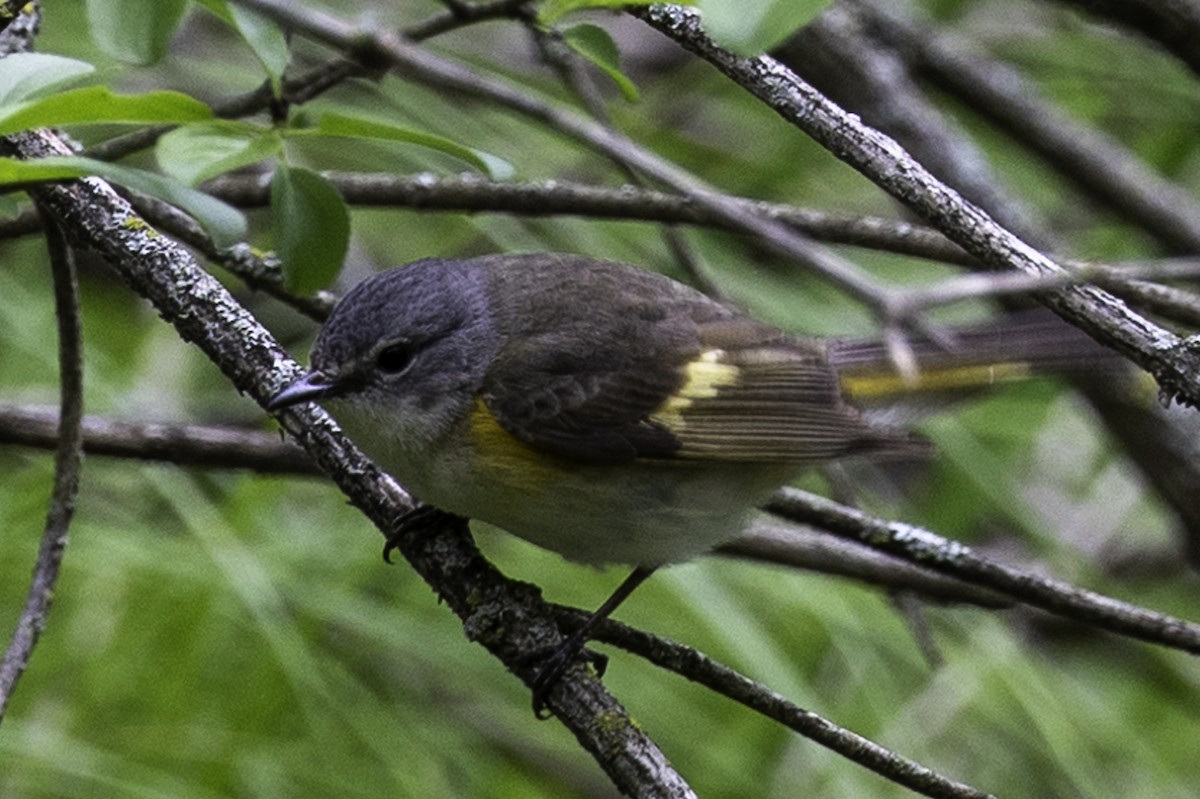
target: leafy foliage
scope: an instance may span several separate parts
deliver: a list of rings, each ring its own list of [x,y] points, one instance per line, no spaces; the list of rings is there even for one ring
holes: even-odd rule
[[[278,240],[276,247],[283,265],[285,284],[288,289],[299,294],[310,294],[329,286],[341,268],[349,241],[350,225],[349,213],[337,190],[319,175],[309,170],[281,165],[277,168],[272,182],[271,203]]]
[[[563,31],[564,40],[574,49],[605,73],[617,85],[625,99],[630,102],[636,102],[639,97],[636,85],[620,71],[618,48],[606,31],[597,25],[581,24],[570,27]]]
[[[145,2],[141,0],[87,0],[86,6],[87,16],[92,36],[101,49],[114,58],[132,64],[150,64],[162,57],[188,6],[187,0],[163,0],[159,2]]]

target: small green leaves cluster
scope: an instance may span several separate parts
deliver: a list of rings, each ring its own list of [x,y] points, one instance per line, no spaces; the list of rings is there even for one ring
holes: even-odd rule
[[[335,187],[317,172],[289,163],[287,143],[292,139],[320,137],[399,142],[436,150],[494,178],[506,178],[512,171],[507,162],[432,133],[385,122],[333,113],[320,114],[312,125],[299,113],[268,123],[217,119],[209,106],[184,94],[162,90],[135,95],[117,94],[104,85],[78,85],[96,78],[96,68],[83,61],[42,54],[19,54],[0,60],[0,135],[38,128],[104,124],[165,125],[174,128],[160,137],[154,150],[160,173],[73,155],[32,162],[0,158],[0,182],[14,184],[97,176],[175,205],[194,217],[220,246],[229,246],[247,237],[247,223],[241,212],[195,188],[201,183],[231,171],[264,163],[274,167],[271,196],[272,233],[288,290],[306,295],[329,286],[340,270],[350,240],[349,211]],[[186,11],[186,1],[88,0],[88,17],[93,38],[107,55],[141,65],[161,57]],[[280,29],[264,18],[221,0],[198,0],[200,5],[234,29],[254,53],[277,97],[282,95],[283,75],[290,58],[287,43]]]
[[[330,113],[319,114],[313,124],[299,113],[280,113],[270,124],[217,119],[208,106],[181,93],[158,91],[137,95],[121,95],[102,85],[79,85],[96,77],[94,67],[84,62],[49,55],[25,54],[0,60],[0,134],[41,127],[105,124],[168,125],[174,129],[159,138],[155,153],[161,173],[74,156],[48,159],[35,163],[0,160],[0,180],[9,183],[67,179],[95,175],[166,201],[191,214],[222,247],[244,239],[248,225],[240,212],[195,188],[202,183],[228,172],[264,163],[274,168],[271,190],[271,227],[287,288],[303,295],[328,287],[338,274],[350,241],[349,211],[336,188],[316,171],[289,162],[288,142],[301,138],[324,137],[400,142],[440,152],[495,178],[507,178],[511,168],[501,160],[436,134],[383,121]],[[188,10],[187,0],[87,0],[87,15],[94,40],[106,54],[123,61],[145,65],[161,57]],[[830,0],[695,0],[713,37],[747,55],[765,50],[820,11]],[[235,30],[258,61],[276,97],[283,97],[283,76],[291,57],[284,33],[271,21],[226,0],[196,0],[198,5]],[[619,50],[605,29],[586,21],[560,30],[563,41],[612,80],[629,103],[638,100],[637,86],[621,71]],[[573,12],[647,4],[628,0],[547,0],[539,6],[539,23],[549,27]]]

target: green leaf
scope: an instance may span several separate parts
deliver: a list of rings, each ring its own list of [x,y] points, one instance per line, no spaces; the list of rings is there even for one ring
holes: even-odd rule
[[[22,205],[18,200],[16,195],[9,193],[0,196],[0,218],[7,220],[15,219],[22,210]]]
[[[187,0],[86,0],[86,12],[93,39],[103,52],[121,61],[136,64],[149,64],[161,58],[186,9]]]
[[[199,4],[234,29],[248,45],[263,66],[278,94],[282,75],[290,60],[287,38],[279,26],[264,16],[237,5],[231,5],[225,0],[196,0]]]
[[[705,29],[719,44],[741,55],[752,56],[763,54],[821,13],[833,0],[697,0]]]
[[[328,287],[340,271],[349,243],[350,223],[348,210],[340,194],[327,180],[312,171],[280,165],[272,181],[271,207],[276,238],[276,252],[281,261],[285,284],[290,291],[300,294],[309,294]]]
[[[223,22],[231,26],[235,25],[234,24],[230,8],[226,0],[195,0],[195,4],[207,10]]]
[[[548,0],[540,6],[538,14],[539,21],[545,25],[549,25],[568,13],[584,9],[603,8],[617,9],[629,6],[650,5],[659,0]],[[695,0],[684,0],[676,5],[693,5]]]
[[[92,169],[95,174],[139,192],[156,197],[187,212],[210,234],[218,247],[229,247],[246,237],[246,222],[241,212],[229,205],[211,196],[195,190],[164,176],[119,165],[102,162],[92,162]]]
[[[74,156],[64,156],[25,161],[12,159],[0,159],[0,184],[26,183],[94,176],[100,177],[133,190],[159,198],[184,210],[208,231],[218,246],[228,246],[244,238],[246,229],[245,219],[239,211],[216,199],[163,176],[130,167]]]
[[[234,27],[248,44],[266,71],[278,93],[281,86],[282,75],[291,58],[287,39],[282,29],[271,20],[255,12],[239,6],[232,6],[231,10]]]
[[[163,171],[184,184],[194,185],[222,173],[278,155],[282,148],[282,141],[276,131],[240,122],[217,120],[182,126],[162,136],[156,144],[156,158]]]
[[[95,71],[95,67],[85,62],[50,54],[36,53],[14,53],[0,60],[0,106],[14,104],[47,92],[63,84]]]
[[[620,56],[618,48],[606,30],[595,25],[587,24],[580,24],[562,31],[563,38],[569,46],[597,67],[616,83],[627,102],[636,102],[640,99],[636,85],[620,71]]]
[[[156,91],[138,95],[117,95],[105,86],[90,86],[54,94],[41,99],[17,104],[7,108],[0,108],[0,135],[40,127],[75,124],[110,123],[182,123],[212,119],[212,111],[203,103],[184,94],[168,91]]]
[[[367,139],[377,139],[404,142],[432,149],[452,156],[493,177],[499,178],[511,173],[511,166],[498,157],[483,153],[438,135],[401,126],[333,113],[326,113],[321,116],[315,129],[289,131],[291,135],[316,134],[320,135]]]

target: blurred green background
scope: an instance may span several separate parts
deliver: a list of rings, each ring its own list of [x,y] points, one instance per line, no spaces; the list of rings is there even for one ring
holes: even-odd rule
[[[465,642],[458,621],[404,565],[383,566],[378,533],[325,482],[89,458],[85,464],[78,513],[49,625],[0,731],[0,797],[23,797],[612,796],[614,789],[559,724],[533,722],[527,691],[480,648]],[[701,649],[802,705],[946,774],[1005,797],[1195,797],[1200,674],[1190,656],[1100,634],[1029,612],[926,607],[942,666],[928,666],[910,629],[885,594],[840,579],[707,558],[656,575],[619,613],[621,619]],[[1069,392],[1050,380],[1002,388],[922,422],[940,455],[898,498],[871,468],[856,468],[864,505],[978,545],[989,553],[1148,606],[1194,619],[1200,586],[1180,558],[1172,520]],[[632,105],[609,93],[614,122],[632,137],[730,193],[838,211],[897,215],[884,195],[720,76],[628,18],[598,16],[617,38],[643,99]],[[927,3],[942,24],[970,35],[1030,76],[1067,112],[1110,132],[1186,188],[1200,184],[1197,82],[1170,59],[1131,37],[1092,26],[1050,3],[981,1]],[[905,796],[909,793],[709,692],[614,652],[606,681],[702,797]],[[84,257],[82,269],[88,412],[124,419],[273,425],[102,266]],[[374,270],[426,256],[564,249],[680,275],[654,224],[356,209],[345,285]],[[366,110],[495,154],[515,165],[515,180],[565,179],[619,186],[620,172],[550,133],[479,105],[466,106],[391,76],[342,88],[316,101],[314,108]],[[262,76],[245,46],[204,11],[192,10],[162,62],[139,68],[110,61],[90,43],[83,2],[48,2],[38,49],[94,62],[123,91],[177,87],[209,101],[254,87]],[[757,316],[801,333],[850,336],[873,332],[871,317],[828,286],[724,233],[688,229],[684,234],[715,281]],[[34,238],[0,243],[0,402],[51,404],[58,401],[53,303],[43,244]],[[1157,255],[1143,237],[1084,202],[996,131],[952,107],[990,156],[1007,189],[1026,198],[1082,258],[1113,259]],[[13,629],[28,583],[51,481],[49,453],[0,447],[0,631]],[[516,23],[495,22],[440,37],[429,45],[561,103],[570,101]],[[498,531],[476,529],[481,548],[511,576],[538,583],[552,601],[594,607],[622,576],[575,566]],[[291,152],[311,168],[452,173],[447,159],[401,145],[333,146],[318,142]],[[315,325],[214,269],[301,359]],[[889,282],[916,283],[952,273],[947,267],[846,247],[842,253]],[[408,25],[438,12],[437,2],[326,4],[373,28]],[[270,246],[265,213],[254,213],[255,243]],[[295,49],[310,62],[321,51],[299,40]],[[86,142],[113,131],[79,130]]]

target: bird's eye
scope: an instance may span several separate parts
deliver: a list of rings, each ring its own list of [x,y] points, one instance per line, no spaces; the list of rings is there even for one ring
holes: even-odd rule
[[[410,365],[413,355],[413,350],[410,344],[406,342],[395,342],[379,350],[376,356],[376,364],[382,372],[393,375],[401,373]]]

